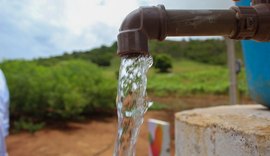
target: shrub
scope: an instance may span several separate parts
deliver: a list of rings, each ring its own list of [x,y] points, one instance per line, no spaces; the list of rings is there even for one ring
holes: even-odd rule
[[[19,121],[15,121],[13,125],[14,125],[14,132],[17,132],[25,130],[25,131],[29,131],[30,133],[34,133],[39,130],[42,129],[45,125],[45,123],[44,122],[38,123],[33,123],[33,122],[21,119],[17,120]]]
[[[101,69],[96,66],[95,64],[81,60],[76,60],[74,61],[63,61],[51,66],[43,66],[31,61],[6,61],[0,65],[6,75],[10,91],[11,99],[10,111],[12,116],[16,119],[24,118],[37,120],[50,119],[75,119],[80,118],[81,115],[86,112],[94,112],[97,110],[108,110],[113,108],[116,91],[116,85],[102,77]]]
[[[172,61],[169,55],[163,54],[157,54],[159,55],[155,55],[154,58],[154,68],[159,69],[159,72],[164,73],[168,73],[170,68],[172,68]]]

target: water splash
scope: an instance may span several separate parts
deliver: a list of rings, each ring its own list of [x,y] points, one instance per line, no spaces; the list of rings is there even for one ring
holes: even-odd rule
[[[146,75],[148,70],[151,66],[153,64],[153,60],[151,56],[141,56],[137,57],[129,58],[124,56],[121,60],[121,64],[119,72],[118,91],[117,102],[118,124],[118,134],[115,146],[114,156],[135,156],[135,146],[140,127],[143,122],[143,118],[145,113],[152,104],[152,102],[148,100],[146,95],[147,77]]]

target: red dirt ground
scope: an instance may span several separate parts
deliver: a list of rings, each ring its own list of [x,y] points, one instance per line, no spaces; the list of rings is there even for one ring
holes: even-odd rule
[[[114,142],[116,133],[116,129],[117,121],[115,117],[110,118],[89,120],[83,123],[68,123],[66,127],[52,128],[42,130],[33,134],[25,133],[15,134],[8,137],[7,143],[8,149],[10,156],[111,156],[113,152]],[[139,139],[137,145],[137,155],[144,156],[148,156],[147,133],[147,125],[143,124]],[[168,112],[162,111],[150,111],[145,117],[145,121],[149,118],[153,118],[168,121],[173,121],[173,115]]]
[[[83,122],[77,123],[72,122],[65,124],[57,124],[53,126],[50,126],[34,134],[24,132],[17,134],[12,134],[8,137],[7,142],[8,151],[10,156],[112,156],[114,146],[114,142],[116,134],[117,118],[116,117],[100,117],[90,118]],[[171,136],[174,136],[174,113],[181,110],[194,108],[195,107],[202,107],[227,104],[228,98],[225,96],[198,96],[192,97],[170,98],[153,98],[153,100],[161,103],[170,104],[170,110],[162,111],[149,111],[145,117],[145,121],[150,118],[160,119],[171,123]],[[137,144],[137,149],[136,151],[138,156],[148,156],[148,139],[147,124],[143,123]],[[245,99],[240,102],[243,103],[252,103],[249,99]],[[172,137],[172,156],[173,154],[174,141]]]

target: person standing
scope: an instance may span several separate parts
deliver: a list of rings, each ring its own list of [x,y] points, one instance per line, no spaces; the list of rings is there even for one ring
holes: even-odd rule
[[[8,136],[9,132],[9,92],[8,88],[4,74],[0,68],[0,156],[7,156],[7,154],[5,142],[5,138]]]

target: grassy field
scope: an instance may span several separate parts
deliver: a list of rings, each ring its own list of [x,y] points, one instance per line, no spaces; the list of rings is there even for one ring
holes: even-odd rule
[[[173,94],[176,95],[204,94],[227,94],[229,87],[229,81],[228,68],[225,66],[221,66],[209,65],[187,60],[180,60],[174,61],[173,66],[172,72],[167,74],[158,73],[153,69],[149,72],[148,87],[148,91],[153,94],[157,96],[164,96]],[[247,94],[247,87],[245,77],[245,73],[241,72],[238,76],[238,86],[240,94]]]
[[[181,60],[173,60],[173,67],[170,73],[160,73],[152,67],[148,73],[148,82],[147,91],[150,96],[158,99],[155,103],[150,109],[155,110],[161,110],[168,107],[167,103],[182,103],[178,100],[185,97],[195,96],[201,99],[206,96],[223,96],[222,100],[228,95],[229,89],[229,79],[228,70],[227,66],[212,65],[201,63],[194,61],[183,59]],[[248,96],[245,72],[243,69],[242,72],[237,76],[238,82],[238,90],[240,97],[247,98]],[[111,67],[103,68],[102,72],[104,76],[115,79],[117,71],[119,66],[120,59],[114,59]],[[214,103],[219,100],[214,100],[213,103]],[[114,82],[117,83],[116,79]]]
[[[211,65],[183,59],[184,60],[173,60],[173,67],[170,73],[160,73],[152,67],[149,71],[148,76],[148,85],[147,89],[149,94],[162,97],[170,95],[179,96],[183,96],[197,94],[213,94],[218,95],[223,94],[223,95],[228,93],[229,85],[229,79],[228,70],[227,66]],[[243,69],[242,72],[237,76],[238,80],[238,88],[241,95],[247,96],[247,87],[245,75],[245,71]],[[116,71],[118,70],[120,59],[114,59],[111,67],[103,69],[103,75],[107,77],[116,77]]]

